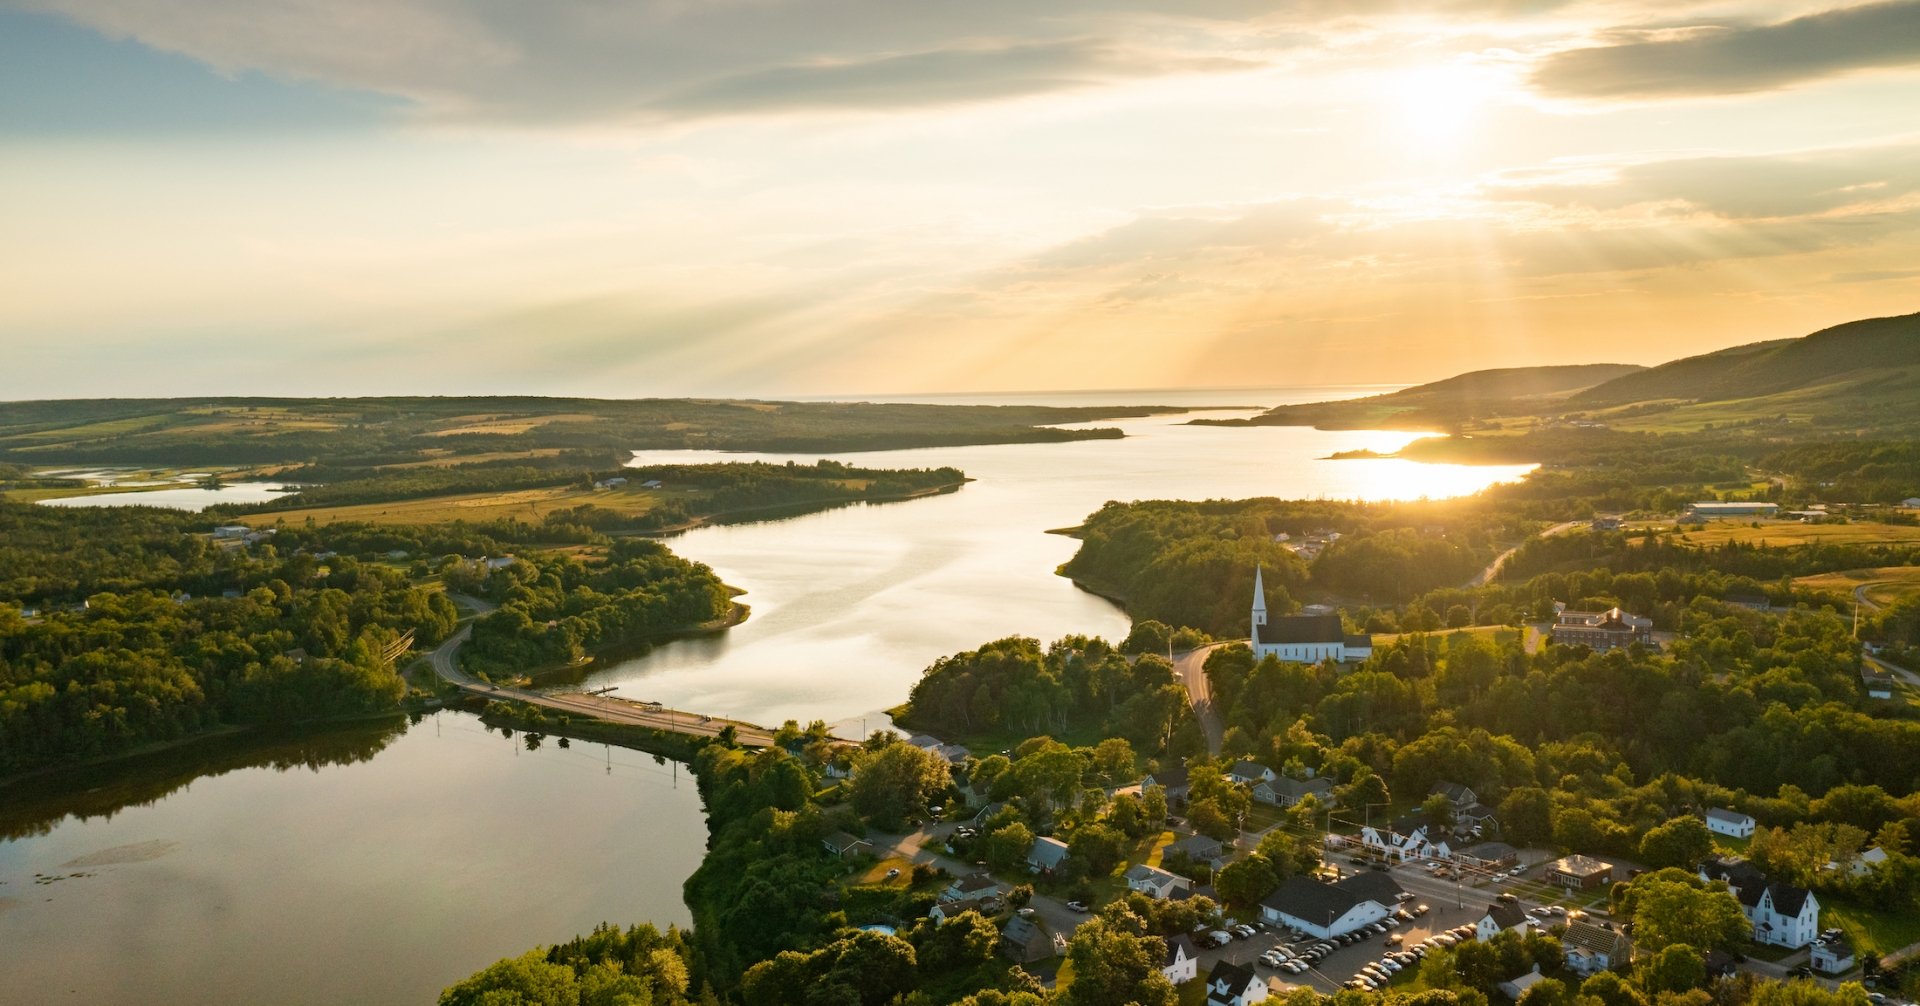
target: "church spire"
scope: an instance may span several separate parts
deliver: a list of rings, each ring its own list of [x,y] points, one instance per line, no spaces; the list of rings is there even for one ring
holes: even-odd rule
[[[1263,567],[1257,565],[1253,592],[1252,613],[1252,623],[1255,627],[1267,625],[1267,611],[1263,580]]]

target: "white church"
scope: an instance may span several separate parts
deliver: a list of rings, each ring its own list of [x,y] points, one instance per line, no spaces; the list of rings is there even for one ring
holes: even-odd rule
[[[1304,663],[1318,663],[1329,659],[1345,663],[1363,662],[1371,656],[1372,646],[1370,635],[1346,635],[1339,615],[1333,614],[1282,616],[1269,620],[1264,593],[1263,570],[1256,568],[1251,617],[1251,646],[1256,660],[1272,656],[1282,661]]]

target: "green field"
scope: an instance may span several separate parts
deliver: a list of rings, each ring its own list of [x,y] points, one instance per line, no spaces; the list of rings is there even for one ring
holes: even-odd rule
[[[1857,589],[1864,588],[1864,596],[1870,603],[1886,606],[1920,594],[1920,566],[1899,566],[1849,570],[1815,575],[1797,578],[1794,582],[1799,587],[1851,595]]]

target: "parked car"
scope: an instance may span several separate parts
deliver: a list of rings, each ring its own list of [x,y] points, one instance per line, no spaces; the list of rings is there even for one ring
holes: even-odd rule
[[[1518,901],[1518,897],[1510,892],[1503,892],[1497,896],[1497,900],[1503,902],[1512,903]]]
[[[1256,932],[1252,926],[1243,923],[1230,927],[1231,931],[1240,938],[1245,939],[1252,938]]]
[[[888,870],[885,876],[889,880],[897,878],[901,872],[898,868],[893,868]]]
[[[1215,930],[1208,934],[1215,942],[1215,946],[1223,946],[1230,942],[1233,938],[1229,932],[1222,930]]]
[[[1090,911],[1090,907],[1084,902],[1077,900],[1066,902],[1065,907],[1074,912],[1083,914]]]
[[[1027,918],[1033,918],[1037,911],[1032,907],[1020,907],[1016,912],[1020,917]]]
[[[1423,903],[1416,906],[1413,910],[1413,915],[1417,917],[1427,915],[1431,908],[1426,904]]]

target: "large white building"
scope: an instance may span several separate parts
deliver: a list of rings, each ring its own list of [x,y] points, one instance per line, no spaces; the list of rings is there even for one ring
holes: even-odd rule
[[[1819,904],[1812,891],[1783,882],[1771,882],[1756,868],[1746,861],[1737,859],[1715,859],[1702,864],[1698,872],[1703,881],[1719,880],[1726,883],[1741,904],[1743,913],[1753,927],[1753,939],[1757,942],[1794,949],[1809,946],[1819,935]]]
[[[1340,935],[1385,918],[1392,912],[1403,890],[1387,873],[1365,871],[1331,885],[1299,876],[1290,877],[1260,904],[1262,921],[1291,927],[1321,939]]]
[[[1286,616],[1269,619],[1264,593],[1263,570],[1257,569],[1251,611],[1251,646],[1256,660],[1271,656],[1283,661],[1301,663],[1318,663],[1329,659],[1341,662],[1361,662],[1371,657],[1371,636],[1346,634],[1338,614]]]

